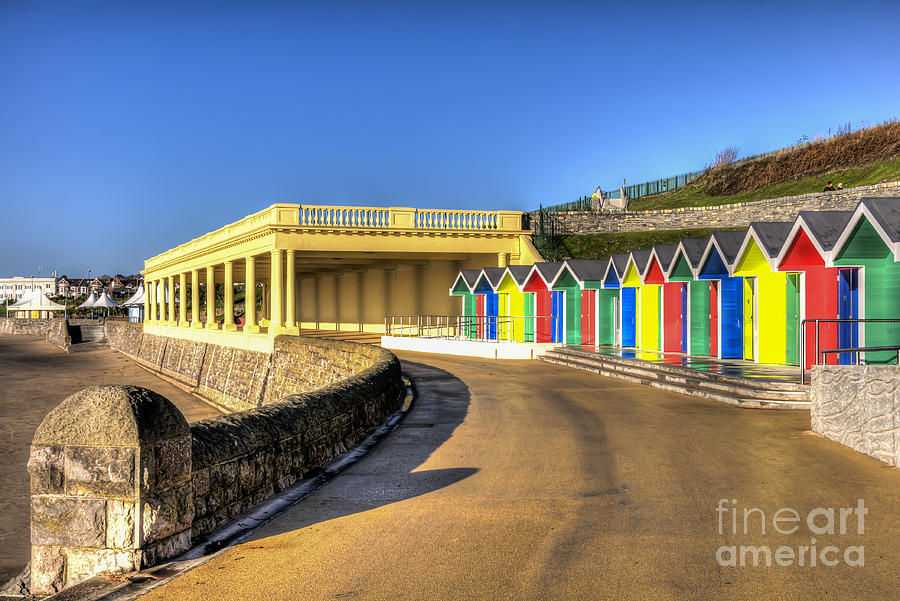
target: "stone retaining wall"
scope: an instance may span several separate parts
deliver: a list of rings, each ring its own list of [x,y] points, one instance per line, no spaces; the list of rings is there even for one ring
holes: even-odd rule
[[[811,384],[811,424],[814,431],[830,439],[896,467],[900,467],[900,366],[813,366]]]
[[[0,318],[0,334],[17,335],[45,336],[48,341],[68,352],[71,340],[65,319],[30,319]]]
[[[619,212],[574,211],[554,213],[556,219],[566,233],[579,234],[657,230],[675,230],[699,228],[743,228],[756,221],[793,221],[802,210],[852,210],[862,197],[873,197],[900,196],[900,182],[890,182],[881,184],[851,188],[840,191],[805,194],[765,200],[706,207],[690,207],[662,210]],[[539,220],[532,218],[531,223],[536,224]]]
[[[243,511],[312,474],[337,455],[358,443],[399,406],[402,386],[399,360],[386,349],[351,343],[278,335],[271,355],[143,334],[142,325],[107,321],[106,332],[111,346],[194,390],[251,409],[195,422],[189,426],[189,438],[174,426],[185,421],[173,404],[153,392],[133,387],[95,387],[72,396],[46,418],[33,443],[29,469],[32,479],[32,594],[48,594],[104,571],[141,569],[179,553]],[[109,403],[112,398],[117,411],[96,410]],[[128,456],[113,466],[110,457]],[[79,461],[61,460],[75,453]],[[92,513],[83,512],[88,500]]]

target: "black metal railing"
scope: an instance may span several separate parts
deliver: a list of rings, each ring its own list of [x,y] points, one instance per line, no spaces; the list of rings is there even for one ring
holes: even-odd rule
[[[854,347],[820,350],[819,346],[820,334],[819,324],[824,323],[848,324],[873,323],[900,324],[900,319],[803,319],[800,323],[800,355],[799,359],[801,383],[805,383],[806,348],[805,347],[807,327],[810,323],[815,324],[815,352],[813,365],[819,365],[820,358],[824,362],[825,354],[840,353],[851,353],[853,364],[857,364],[859,359],[859,353],[883,351],[900,350],[891,346],[881,347]]]

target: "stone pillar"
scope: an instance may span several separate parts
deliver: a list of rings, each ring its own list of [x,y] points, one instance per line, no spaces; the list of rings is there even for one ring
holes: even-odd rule
[[[145,279],[144,284],[144,293],[143,316],[143,321],[147,322],[146,321],[150,319],[150,307],[152,306],[152,302],[150,296],[150,290],[148,286],[149,282]]]
[[[158,303],[159,307],[158,320],[158,325],[165,325],[167,318],[167,310],[166,305],[167,297],[166,278],[160,278],[158,287],[157,288]]]
[[[191,431],[184,417],[170,401],[150,390],[134,386],[93,386],[70,396],[46,416],[34,436],[28,468],[31,479],[31,594],[39,596],[48,595],[104,572],[124,572],[143,569],[187,551],[191,545],[191,527],[194,511],[191,477]]]
[[[187,289],[186,278],[186,274],[182,271],[179,275],[179,327],[189,327],[187,320],[187,308],[186,293]]]
[[[295,251],[289,248],[286,252],[287,261],[286,266],[285,300],[285,328],[289,330],[297,330],[295,334],[299,334],[299,329],[296,322],[296,313],[295,315],[296,299]]]
[[[257,333],[260,331],[256,321],[256,289],[255,258],[252,256],[247,256],[245,260],[245,325],[244,330],[248,332]]]
[[[156,297],[156,282],[151,280],[145,280],[145,299],[148,299],[149,303],[149,308],[145,315],[145,321],[149,321],[151,323],[155,323],[157,314]]]
[[[175,302],[175,280],[174,276],[169,276],[167,279],[168,285],[167,290],[168,298],[167,302],[168,310],[168,325],[173,326],[177,325],[176,319]]]
[[[284,325],[284,321],[283,268],[283,252],[279,249],[271,250],[271,316],[270,327],[275,333],[279,333]]]
[[[219,329],[215,319],[215,270],[214,266],[208,266],[206,269],[206,309],[207,313],[206,320],[206,325],[207,329]]]
[[[202,326],[199,317],[200,300],[199,287],[199,270],[193,269],[191,272],[191,322],[190,324],[192,328],[201,328]]]
[[[237,329],[234,323],[234,291],[233,268],[233,261],[225,261],[224,268],[225,273],[224,278],[224,316],[223,329],[227,331],[233,331]]]

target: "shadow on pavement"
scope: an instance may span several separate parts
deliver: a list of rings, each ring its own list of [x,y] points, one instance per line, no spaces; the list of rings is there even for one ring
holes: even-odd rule
[[[411,379],[417,392],[414,407],[397,428],[366,457],[312,495],[257,531],[243,542],[255,541],[297,530],[318,523],[366,511],[433,492],[452,485],[476,473],[478,468],[452,468],[414,471],[428,459],[453,433],[466,417],[470,401],[470,391],[467,385],[447,371],[423,364],[402,361],[403,373]]]

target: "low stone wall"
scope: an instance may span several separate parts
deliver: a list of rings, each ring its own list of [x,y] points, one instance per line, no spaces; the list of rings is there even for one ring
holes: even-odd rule
[[[46,336],[50,328],[51,322],[56,320],[46,319],[28,319],[6,318],[0,318],[0,334],[17,335]]]
[[[619,212],[574,211],[554,213],[556,219],[566,233],[579,234],[657,230],[675,230],[699,228],[743,228],[756,221],[793,221],[802,210],[852,210],[862,197],[900,196],[900,182],[889,182],[881,184],[851,188],[839,191],[814,193],[757,201],[705,207],[690,207],[662,210]],[[532,217],[532,225],[539,221]]]
[[[813,366],[811,384],[811,424],[814,431],[830,439],[896,467],[900,467],[900,366]]]
[[[201,392],[215,390],[222,399],[238,399],[252,409],[195,422],[184,432],[184,418],[169,401],[150,391],[133,387],[94,387],[70,397],[44,420],[33,443],[29,469],[32,479],[32,594],[48,594],[104,571],[138,570],[176,555],[238,514],[311,474],[335,456],[357,444],[399,406],[402,386],[399,360],[386,349],[351,343],[285,336],[276,337],[273,355],[242,352],[211,345],[143,335],[142,325],[108,321],[106,331],[110,345],[147,366]]]
[[[71,344],[71,338],[69,334],[68,325],[64,319],[30,319],[0,318],[0,334],[38,336],[45,336],[48,341],[64,350],[68,351]]]

